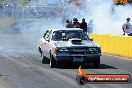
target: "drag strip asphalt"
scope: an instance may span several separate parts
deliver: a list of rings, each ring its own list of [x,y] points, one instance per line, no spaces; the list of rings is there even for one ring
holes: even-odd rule
[[[72,64],[64,65],[60,65],[59,67],[50,69],[52,68],[49,67],[49,62],[48,61],[44,64],[41,63],[41,58],[37,48],[37,42],[40,37],[36,34],[0,34],[0,88],[132,88],[132,83],[128,84],[89,84],[79,85],[76,81],[76,76],[79,65],[77,65],[73,66]],[[89,64],[86,66],[84,68],[88,74],[128,74],[132,75],[132,60],[121,59],[120,57],[110,56],[106,55],[102,55],[104,56],[101,56],[101,64],[99,69],[93,69],[91,65],[92,64]]]

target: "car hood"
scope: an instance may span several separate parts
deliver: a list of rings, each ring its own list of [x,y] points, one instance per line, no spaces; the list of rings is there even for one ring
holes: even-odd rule
[[[100,46],[92,41],[88,40],[84,40],[80,43],[73,44],[71,41],[55,41],[51,44],[53,44],[57,47],[100,47]]]

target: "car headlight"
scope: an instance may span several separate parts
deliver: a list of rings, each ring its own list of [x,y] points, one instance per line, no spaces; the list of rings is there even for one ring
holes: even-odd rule
[[[52,48],[51,51],[52,53],[56,53],[57,49],[58,48]]]
[[[90,54],[97,54],[101,52],[100,48],[89,48],[89,50],[88,50]]]

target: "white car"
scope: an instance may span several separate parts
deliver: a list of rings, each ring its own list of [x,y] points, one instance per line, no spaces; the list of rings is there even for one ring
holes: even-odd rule
[[[61,29],[50,29],[45,32],[43,37],[39,40],[38,45],[39,52],[41,53],[42,57],[42,64],[46,59],[50,59],[50,67],[52,68],[56,66],[59,61],[59,63],[66,62],[70,62],[77,63],[75,62],[83,63],[87,63],[91,62],[93,63],[93,67],[98,68],[100,64],[101,49],[99,45],[95,43],[85,34],[84,34],[82,29],[74,28],[63,28]]]

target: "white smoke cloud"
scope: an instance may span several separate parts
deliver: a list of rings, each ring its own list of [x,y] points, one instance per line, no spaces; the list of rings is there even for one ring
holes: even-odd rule
[[[131,12],[132,6],[128,5],[124,6],[118,5],[120,6],[117,6],[113,4],[113,0],[92,0],[89,2],[89,6],[86,8],[90,8],[91,16],[91,18],[93,18],[96,28],[96,31],[94,32],[101,34],[106,34],[121,35],[123,34],[122,29],[122,24],[126,22],[126,18],[129,17],[131,18],[132,10]],[[114,7],[113,11],[114,9],[113,13],[112,11],[112,7]]]
[[[122,28],[122,24],[126,22],[126,18],[128,17],[132,18],[132,10],[131,12],[132,6],[128,5],[123,6],[119,5],[120,6],[116,6],[113,4],[113,0],[83,0],[81,3],[83,4],[80,6],[72,6],[72,4],[66,2],[67,0],[33,0],[29,5],[31,6],[38,5],[40,6],[46,4],[59,4],[63,2],[65,4],[64,8],[62,5],[62,7],[65,11],[63,11],[63,16],[58,19],[54,19],[49,17],[49,19],[41,18],[42,20],[30,23],[31,24],[23,25],[25,26],[24,30],[23,28],[21,29],[23,33],[37,33],[38,31],[42,33],[41,31],[42,31],[49,28],[53,28],[58,27],[56,28],[64,27],[64,24],[60,23],[63,22],[60,20],[64,18],[63,17],[65,14],[65,19],[71,19],[71,20],[75,17],[77,17],[80,22],[82,18],[85,18],[88,23],[91,19],[93,19],[95,26],[95,28],[94,33],[105,34],[122,35],[123,33]],[[114,8],[112,13],[112,7]],[[68,9],[66,10],[66,8],[70,8]],[[32,13],[28,14],[31,15],[31,14]]]

